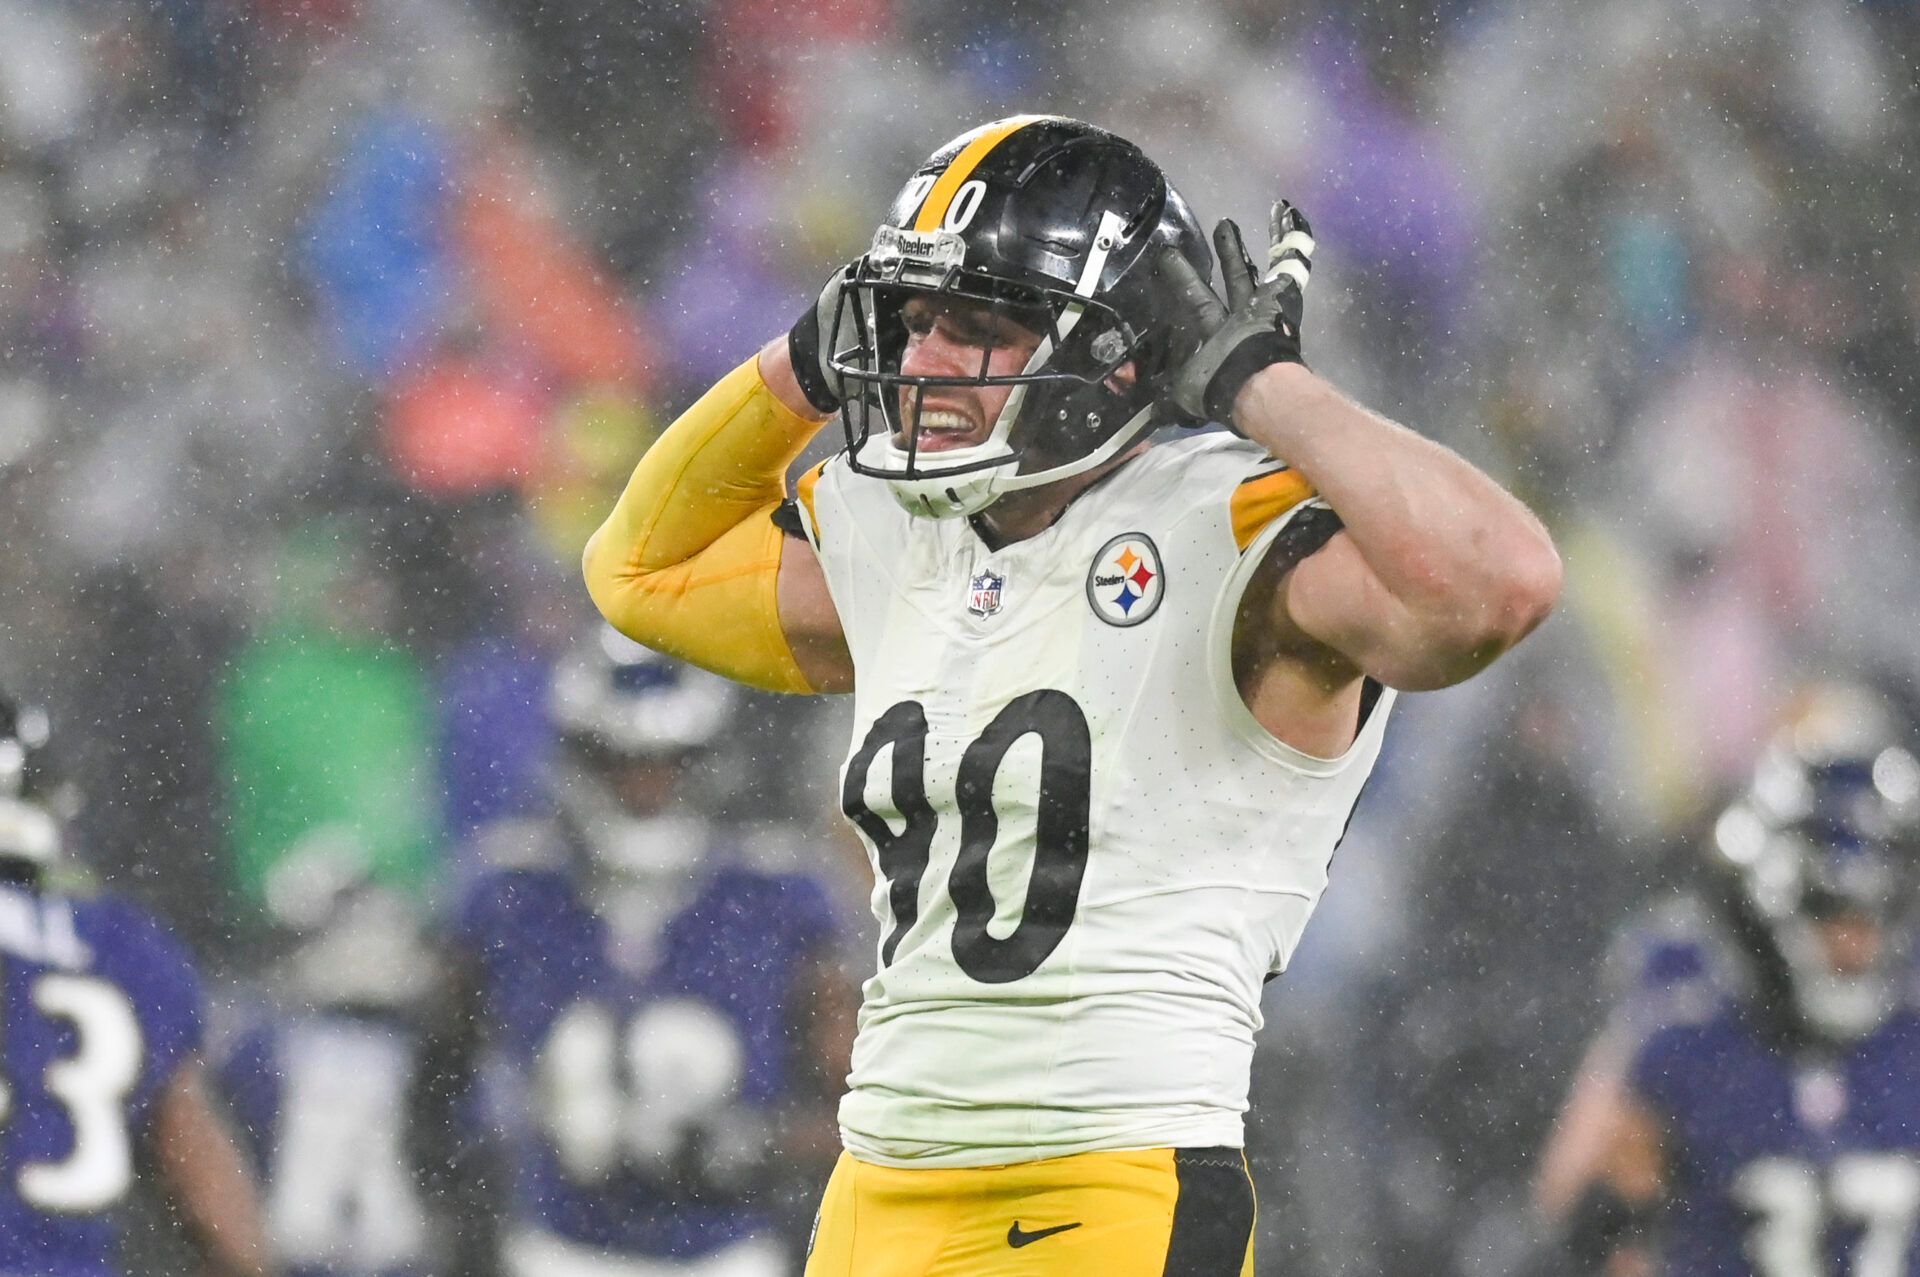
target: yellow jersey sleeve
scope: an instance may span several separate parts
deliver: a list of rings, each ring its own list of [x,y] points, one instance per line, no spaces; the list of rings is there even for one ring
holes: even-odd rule
[[[1230,498],[1230,518],[1233,535],[1239,551],[1244,552],[1265,528],[1283,515],[1316,496],[1316,490],[1307,479],[1296,471],[1283,467],[1248,477],[1239,483]]]
[[[669,427],[642,458],[612,513],[588,542],[582,561],[587,587],[598,609],[613,626],[635,641],[752,686],[780,692],[810,692],[780,624],[776,586],[787,540],[771,516],[785,496],[785,472],[820,425],[784,406],[760,377],[756,356],[725,377]]]

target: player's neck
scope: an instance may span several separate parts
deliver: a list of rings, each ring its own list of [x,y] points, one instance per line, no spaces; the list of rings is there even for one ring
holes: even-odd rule
[[[995,548],[1029,539],[1051,527],[1077,497],[1144,451],[1150,445],[1144,440],[1110,460],[1088,471],[1033,488],[1006,493],[972,520],[976,530]]]

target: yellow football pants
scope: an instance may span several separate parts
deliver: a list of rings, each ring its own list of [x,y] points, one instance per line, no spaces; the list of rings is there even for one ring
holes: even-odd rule
[[[806,1277],[1183,1277],[1252,1277],[1255,1197],[1245,1158],[1240,1149],[1210,1148],[1089,1153],[1029,1163],[972,1169],[894,1169],[865,1163],[843,1153],[826,1188],[806,1267]]]

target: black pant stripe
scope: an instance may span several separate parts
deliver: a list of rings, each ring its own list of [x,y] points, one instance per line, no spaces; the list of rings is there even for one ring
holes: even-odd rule
[[[1174,1150],[1178,1192],[1164,1277],[1238,1277],[1255,1220],[1254,1192],[1241,1149],[1219,1147]]]

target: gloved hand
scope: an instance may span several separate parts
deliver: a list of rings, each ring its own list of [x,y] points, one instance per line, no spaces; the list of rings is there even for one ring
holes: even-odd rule
[[[842,291],[850,272],[850,267],[840,267],[833,272],[816,300],[792,327],[788,339],[790,359],[796,380],[807,400],[817,411],[830,414],[841,408],[845,397],[841,379],[833,373],[829,361],[834,352],[848,350],[858,342],[858,335],[852,307],[841,310]],[[837,317],[841,326],[835,340],[823,340],[823,335],[831,332]]]
[[[760,1185],[773,1165],[774,1132],[771,1123],[751,1108],[740,1106],[728,1111],[711,1113],[682,1127],[682,1139],[670,1162],[670,1182],[698,1200],[715,1201],[744,1196]]]
[[[1170,246],[1161,248],[1155,276],[1162,304],[1170,308],[1177,352],[1164,398],[1192,420],[1229,423],[1234,400],[1246,381],[1263,368],[1281,362],[1301,362],[1300,325],[1314,242],[1308,222],[1288,201],[1280,200],[1271,208],[1268,265],[1264,273],[1257,271],[1245,247],[1237,223],[1225,218],[1215,227],[1214,242],[1221,263],[1226,299],[1224,303],[1181,253]]]

